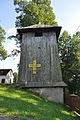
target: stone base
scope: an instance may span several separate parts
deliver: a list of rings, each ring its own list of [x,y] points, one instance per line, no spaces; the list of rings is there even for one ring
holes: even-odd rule
[[[26,85],[28,84],[23,84],[19,83],[18,85],[20,88],[24,88],[32,90],[37,93],[41,96],[49,100],[54,101],[58,103],[62,103],[63,105],[64,101],[64,90],[67,85],[63,82],[59,82],[55,84],[53,85],[55,86],[41,86],[35,87],[31,85],[33,84],[29,85],[30,84]]]
[[[54,88],[56,87],[52,88],[32,88],[32,90],[40,95],[45,98],[52,101],[56,101],[55,102],[63,104],[64,102],[64,91],[63,93],[64,90],[63,89],[65,88],[59,87]]]

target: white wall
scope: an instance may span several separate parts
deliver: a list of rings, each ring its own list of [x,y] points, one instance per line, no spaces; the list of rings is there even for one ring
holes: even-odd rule
[[[10,79],[12,84],[13,83],[14,75],[13,77],[13,72],[10,70],[6,76],[6,83],[10,83]]]
[[[12,84],[13,83],[14,75],[13,77],[13,72],[10,70],[7,75],[1,76],[0,77],[0,84],[3,78],[4,80],[5,78],[5,84],[10,84],[10,80]]]

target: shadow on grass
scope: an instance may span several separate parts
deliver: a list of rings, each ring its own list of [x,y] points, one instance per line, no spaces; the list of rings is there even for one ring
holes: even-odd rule
[[[9,95],[9,96],[0,95],[0,114],[5,114],[9,116],[13,116],[16,115],[21,117],[21,119],[19,120],[26,120],[28,116],[32,116],[36,119],[34,120],[80,120],[80,118],[72,113],[70,110],[63,105],[58,104],[53,102],[50,102],[37,96],[33,93],[28,91],[25,92],[20,90],[21,91],[17,90],[18,91],[8,88],[7,91]],[[20,97],[8,97],[12,94],[16,94]]]

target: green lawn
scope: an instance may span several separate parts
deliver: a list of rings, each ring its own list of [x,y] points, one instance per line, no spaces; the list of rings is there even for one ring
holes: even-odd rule
[[[80,120],[80,118],[77,116],[67,108],[63,105],[55,103],[56,102],[51,102],[38,96],[31,92],[26,90],[15,90],[15,89],[8,86],[9,87],[1,86],[0,87],[0,113],[1,117],[3,114],[3,116],[5,115],[10,117],[14,116],[18,116],[19,120],[27,120],[27,117],[32,116],[36,119],[34,120]]]

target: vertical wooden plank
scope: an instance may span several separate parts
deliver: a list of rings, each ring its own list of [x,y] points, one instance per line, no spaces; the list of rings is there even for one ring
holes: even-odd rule
[[[60,67],[58,56],[58,51],[56,39],[56,34],[52,32],[43,32],[43,36],[39,37],[35,37],[34,34],[35,34],[34,32],[32,33],[33,32],[24,34],[24,39],[22,44],[21,53],[20,69],[19,72],[20,70],[20,75],[19,79],[23,81],[21,82],[26,82],[27,80],[27,86],[39,87],[40,86],[51,86],[55,84],[55,82],[62,80],[61,76],[61,72]],[[36,68],[36,75],[33,75],[33,68],[29,68],[28,65],[33,63],[33,60],[36,60],[37,62],[37,64],[41,64],[41,68]]]

